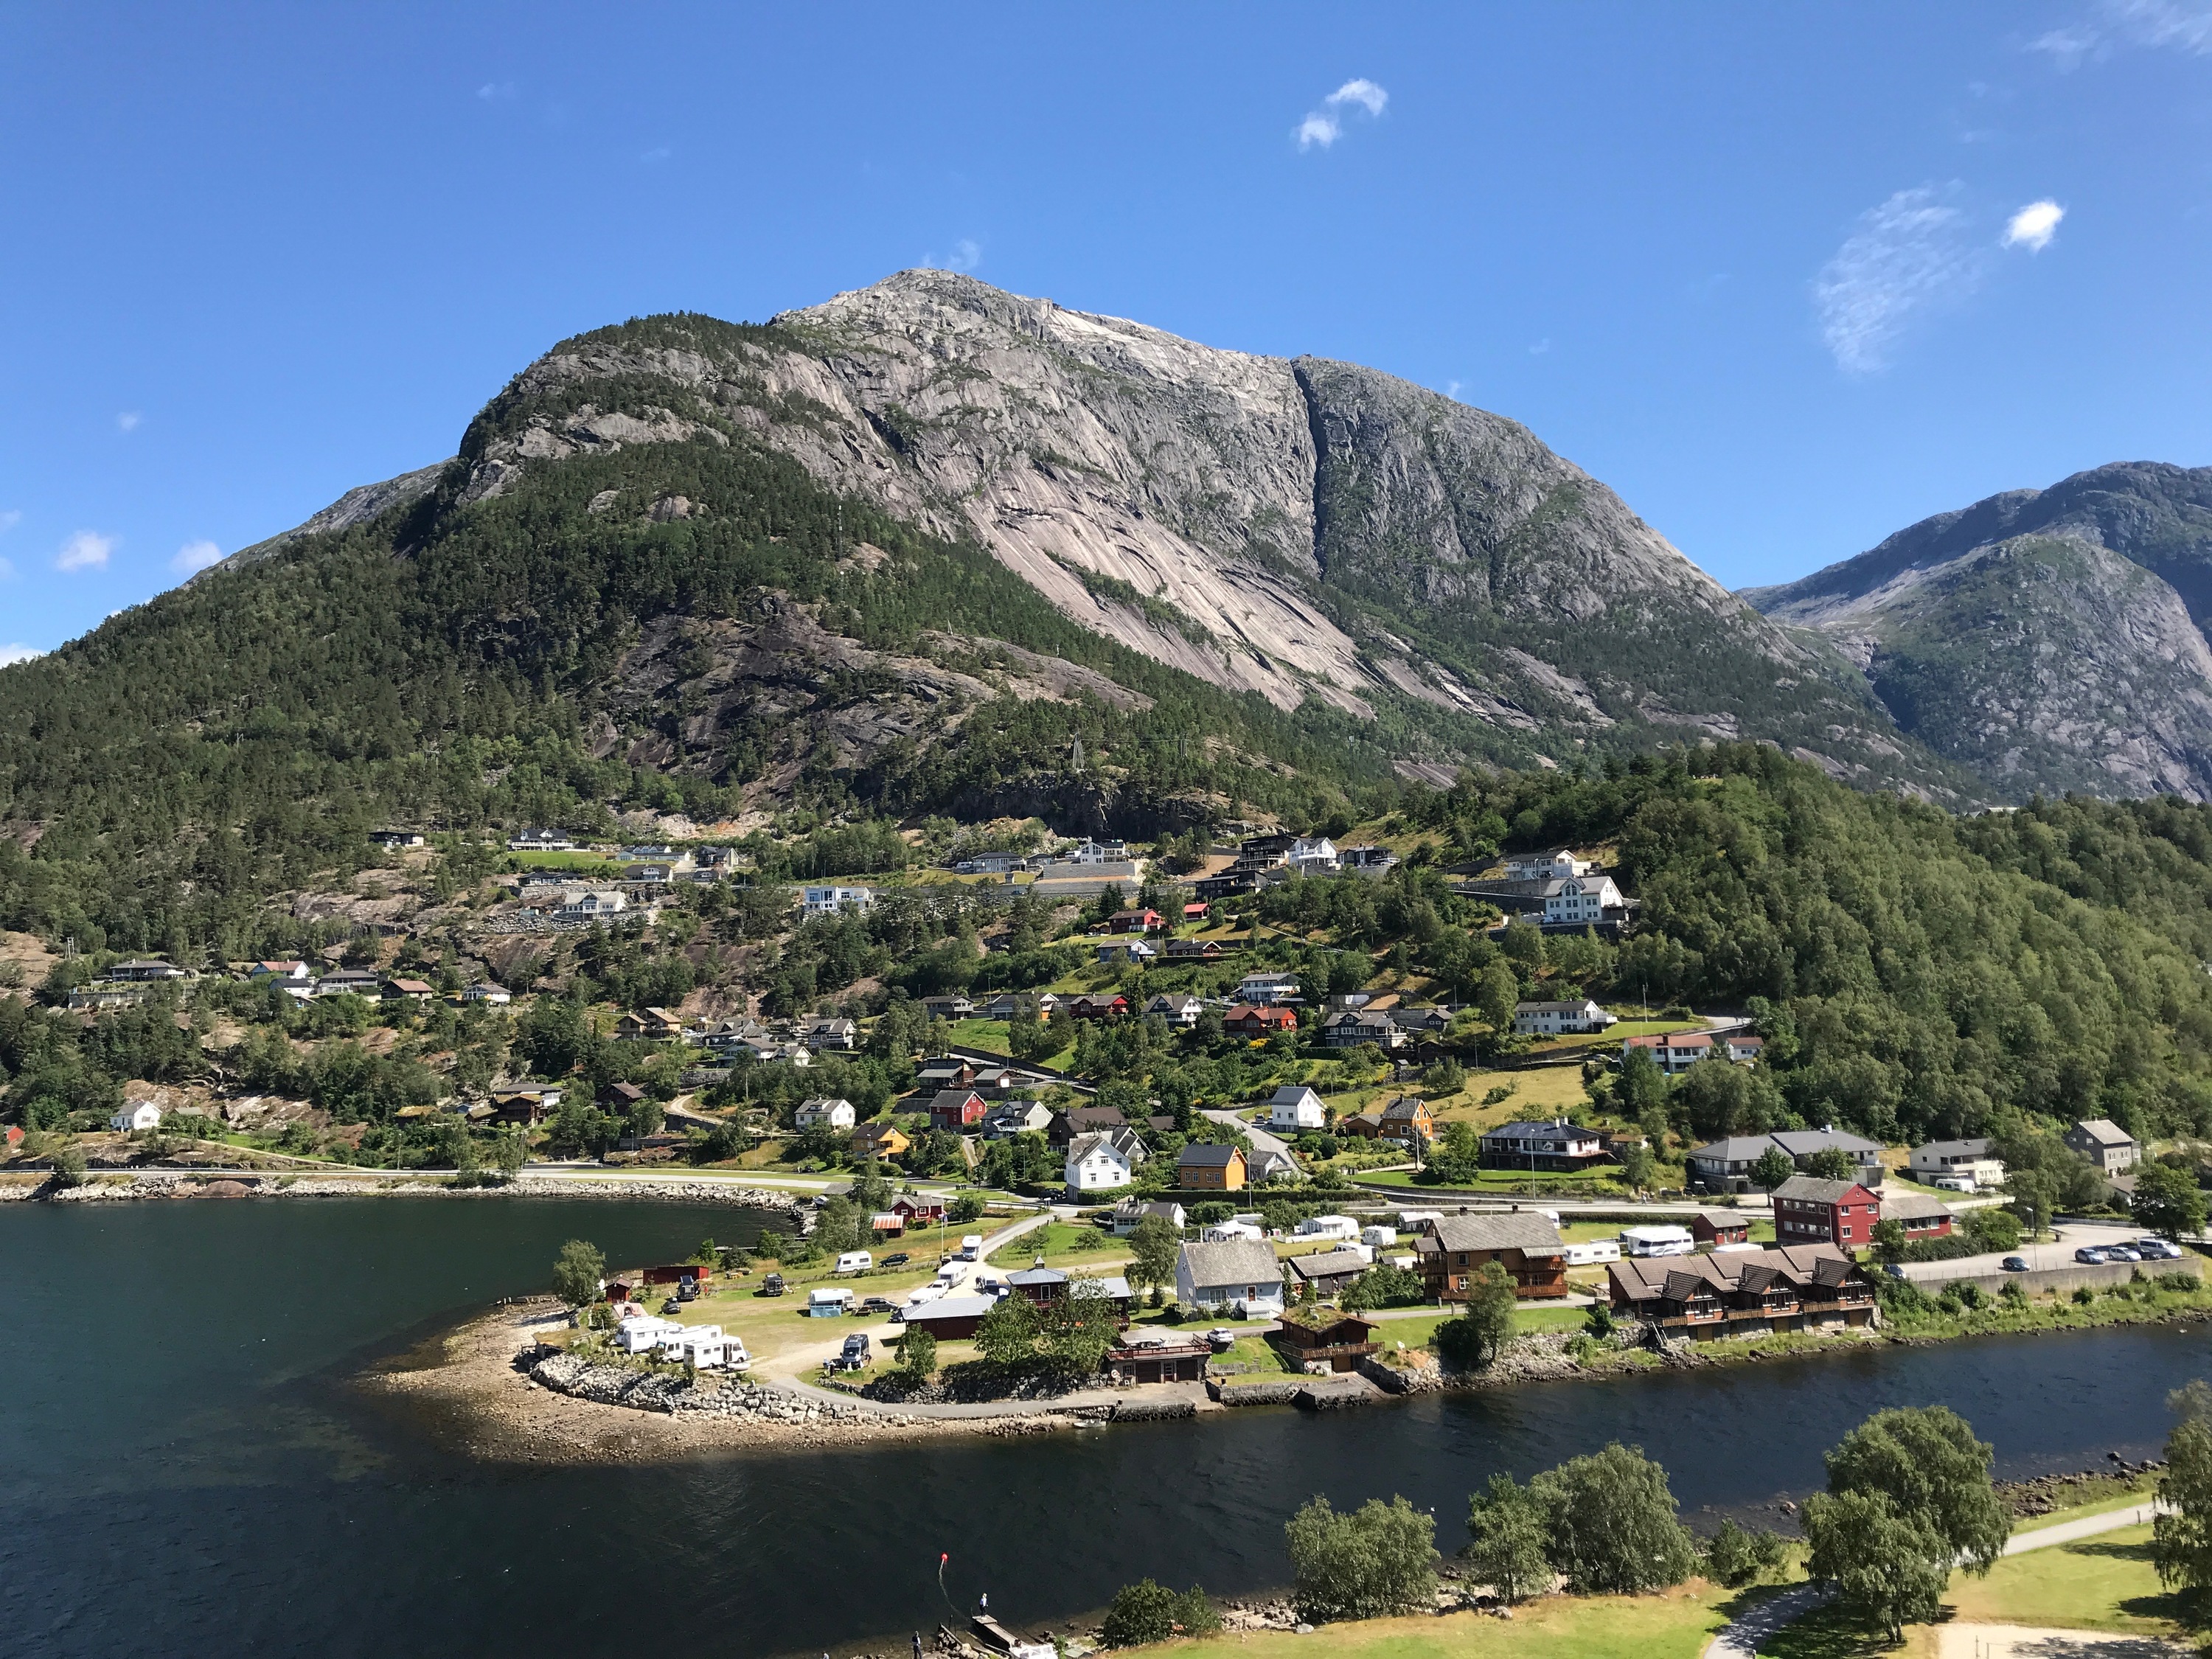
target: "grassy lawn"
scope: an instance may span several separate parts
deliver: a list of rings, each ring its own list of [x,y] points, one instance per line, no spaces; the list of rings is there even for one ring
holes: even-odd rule
[[[1579,1067],[1571,1065],[1520,1071],[1470,1071],[1463,1091],[1431,1106],[1448,1121],[1468,1121],[1483,1128],[1519,1117],[1549,1117],[1588,1103]],[[1510,1086],[1514,1091],[1504,1101],[1485,1106],[1481,1103],[1491,1089]]]
[[[1469,1613],[1328,1625],[1303,1638],[1288,1632],[1254,1632],[1170,1644],[1174,1651],[1190,1659],[1291,1659],[1324,1651],[1344,1659],[1693,1659],[1729,1619],[1723,1607],[1731,1593],[1696,1585],[1691,1591],[1646,1597],[1547,1597],[1522,1605],[1510,1623]]]
[[[1086,1223],[1070,1224],[1054,1219],[1011,1241],[991,1255],[993,1267],[1009,1271],[1030,1267],[1036,1256],[1042,1255],[1051,1267],[1072,1272],[1095,1262],[1099,1265],[1127,1259],[1128,1243]]]
[[[1626,1198],[1625,1191],[1611,1176],[1571,1176],[1487,1170],[1480,1171],[1473,1181],[1454,1183],[1450,1188],[1431,1187],[1417,1180],[1413,1171],[1383,1170],[1355,1177],[1357,1184],[1409,1189],[1409,1196],[1425,1190],[1494,1191],[1503,1195],[1523,1193],[1537,1183],[1559,1189],[1554,1195],[1601,1199]]]

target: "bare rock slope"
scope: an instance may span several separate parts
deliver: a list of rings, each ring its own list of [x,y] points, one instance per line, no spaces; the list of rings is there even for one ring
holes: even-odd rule
[[[1786,586],[1747,591],[1743,596],[1774,619],[1819,632],[1857,664],[1869,689],[1905,731],[2015,799],[2037,790],[2212,799],[2212,653],[2203,629],[2212,614],[2212,471],[2136,462],[2094,468],[2045,490],[2010,491],[1908,527],[1868,552]]]

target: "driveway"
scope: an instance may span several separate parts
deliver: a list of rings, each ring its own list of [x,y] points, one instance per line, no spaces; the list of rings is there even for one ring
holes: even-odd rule
[[[1249,1138],[1256,1152],[1274,1152],[1288,1156],[1291,1150],[1287,1143],[1267,1128],[1245,1121],[1236,1112],[1225,1109],[1203,1109],[1201,1115],[1221,1126],[1242,1132]]]

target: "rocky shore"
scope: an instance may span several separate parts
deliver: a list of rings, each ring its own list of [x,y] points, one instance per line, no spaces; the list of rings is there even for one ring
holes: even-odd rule
[[[216,1176],[185,1170],[144,1170],[96,1173],[80,1185],[66,1186],[43,1176],[0,1181],[0,1201],[88,1203],[260,1198],[414,1198],[482,1199],[518,1198],[707,1205],[798,1213],[805,1208],[800,1197],[787,1190],[747,1187],[726,1179],[681,1176],[579,1178],[526,1173],[508,1182],[461,1186],[449,1174],[316,1176],[276,1173]]]

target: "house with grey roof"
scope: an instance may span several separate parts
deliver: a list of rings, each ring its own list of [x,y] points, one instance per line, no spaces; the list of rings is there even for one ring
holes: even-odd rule
[[[1281,1271],[1272,1246],[1261,1239],[1234,1239],[1218,1242],[1186,1243],[1179,1252],[1176,1275],[1176,1299],[1183,1309],[1224,1314],[1241,1308],[1246,1314],[1270,1317],[1280,1315],[1285,1305]]]
[[[1487,1263],[1497,1261],[1514,1280],[1516,1296],[1524,1299],[1567,1296],[1565,1246],[1556,1225],[1547,1217],[1536,1213],[1478,1214],[1459,1211],[1421,1222],[1414,1240],[1418,1270],[1431,1297],[1445,1304],[1468,1301],[1474,1280]]]
[[[2063,1133],[2061,1139],[2070,1149],[2087,1158],[2103,1174],[2110,1177],[2133,1168],[2142,1158],[2142,1146],[2130,1133],[2109,1119],[2097,1118],[2079,1121]]]

